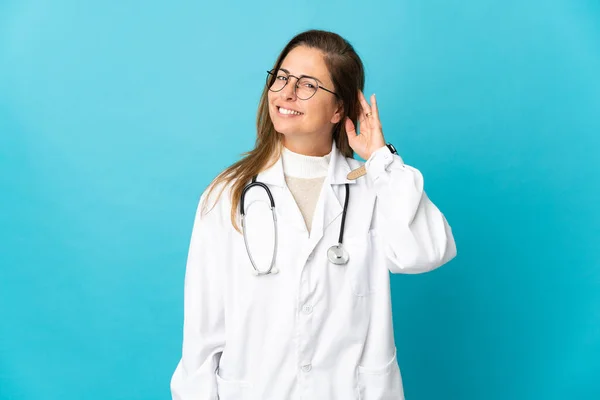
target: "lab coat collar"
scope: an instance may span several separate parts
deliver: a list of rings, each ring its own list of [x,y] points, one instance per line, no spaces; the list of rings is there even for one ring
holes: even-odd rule
[[[337,147],[334,139],[332,145],[330,163],[328,169],[326,182],[332,185],[350,183],[348,184],[353,184],[357,181],[347,179],[347,176],[351,169],[346,158]],[[278,160],[270,167],[258,174],[257,181],[280,187],[286,186],[283,167],[282,158],[280,155]]]
[[[335,141],[332,141],[331,156],[326,178],[315,208],[308,245],[307,254],[311,252],[324,235],[324,231],[336,220],[342,215],[343,208],[342,204],[345,191],[343,184],[351,185],[357,182],[346,178],[351,169],[347,160],[337,147]],[[280,194],[276,208],[278,221],[283,221],[290,226],[294,226],[300,230],[306,230],[305,222],[292,194],[287,190],[283,190]],[[258,174],[257,181],[283,189],[287,187],[284,174],[281,155],[276,162],[270,167]]]

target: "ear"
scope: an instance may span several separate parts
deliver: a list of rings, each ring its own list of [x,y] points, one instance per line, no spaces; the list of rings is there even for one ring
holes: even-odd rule
[[[337,102],[338,106],[336,110],[331,119],[331,123],[336,124],[341,121],[342,117],[343,117],[344,107],[342,102],[340,101]]]

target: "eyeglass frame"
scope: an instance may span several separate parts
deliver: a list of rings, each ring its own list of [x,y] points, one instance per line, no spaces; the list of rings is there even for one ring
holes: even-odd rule
[[[285,88],[289,82],[289,78],[293,77],[297,79],[296,83],[294,86],[294,95],[298,87],[297,85],[300,80],[301,79],[306,77],[314,80],[316,84],[316,89],[314,93],[309,97],[305,99],[298,98],[301,100],[308,100],[313,97],[318,91],[318,89],[322,89],[332,94],[338,98],[338,94],[320,85],[318,80],[313,77],[305,75],[301,75],[300,77],[295,76],[284,70],[280,68],[276,71],[282,71],[286,73],[288,79],[282,88],[278,90],[272,90],[271,86],[275,83],[273,82],[270,87],[267,80],[267,89],[273,92],[279,92]],[[276,80],[277,76],[274,69],[266,71],[268,72],[267,78],[268,80],[271,74]]]

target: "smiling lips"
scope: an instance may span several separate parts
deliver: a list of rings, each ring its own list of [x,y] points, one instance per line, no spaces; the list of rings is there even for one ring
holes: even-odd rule
[[[278,107],[278,112],[280,115],[291,116],[299,116],[304,114],[297,111],[292,110],[281,107]]]

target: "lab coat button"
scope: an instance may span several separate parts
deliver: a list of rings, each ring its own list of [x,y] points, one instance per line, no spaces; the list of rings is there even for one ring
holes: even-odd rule
[[[305,305],[303,308],[303,312],[306,314],[310,314],[312,312],[313,308],[313,307],[309,305]]]
[[[302,371],[306,373],[311,371],[312,367],[311,364],[306,364],[301,367]]]

